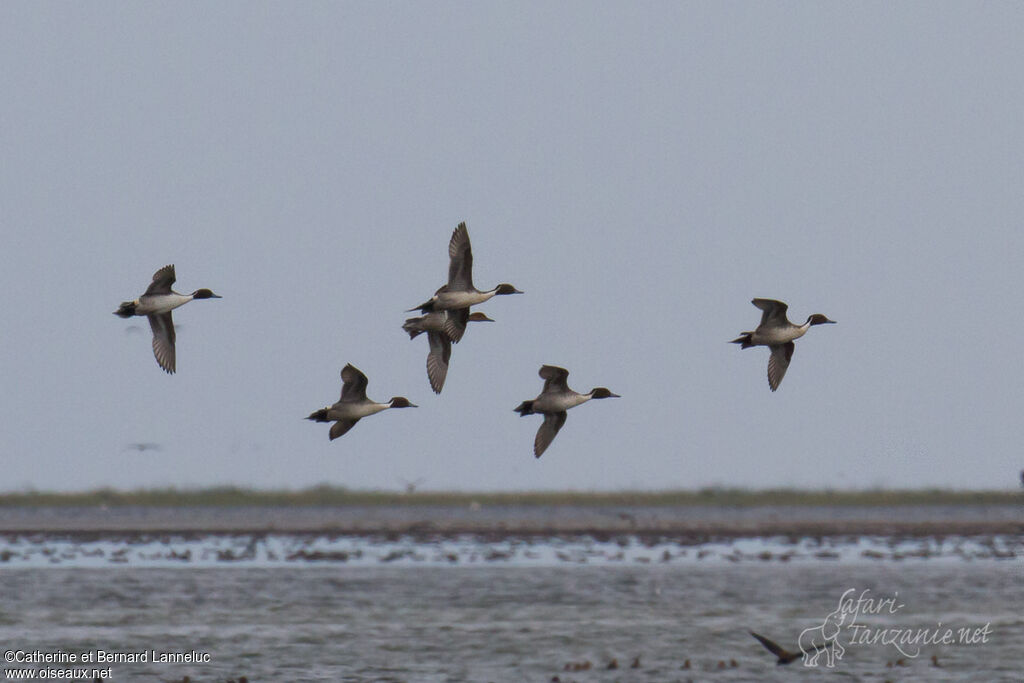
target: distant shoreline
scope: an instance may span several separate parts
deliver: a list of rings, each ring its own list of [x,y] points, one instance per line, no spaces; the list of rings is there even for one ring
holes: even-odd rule
[[[648,539],[667,538],[698,543],[714,537],[732,538],[756,536],[810,537],[848,535],[891,536],[968,536],[1006,534],[1024,538],[1024,491],[865,490],[843,491],[709,489],[696,491],[631,492],[415,492],[357,491],[322,486],[298,491],[276,491],[229,488],[116,491],[108,489],[76,493],[0,493],[0,534],[136,535],[141,534],[256,534],[406,536],[424,540],[471,535],[491,538],[626,535]]]
[[[274,507],[354,506],[459,506],[463,505],[538,506],[566,505],[579,507],[598,506],[682,507],[689,506],[752,507],[771,506],[867,506],[936,505],[1020,505],[1024,511],[1024,490],[876,489],[841,490],[709,488],[689,490],[639,491],[511,491],[503,492],[421,491],[403,492],[379,490],[361,490],[322,485],[301,489],[255,489],[229,486],[200,488],[159,488],[124,490],[101,488],[77,492],[31,491],[0,492],[0,508],[7,507],[239,507],[255,506]]]

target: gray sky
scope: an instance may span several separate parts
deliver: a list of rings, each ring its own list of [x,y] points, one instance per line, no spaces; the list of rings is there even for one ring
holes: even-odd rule
[[[394,487],[423,476],[426,488],[496,489],[739,486],[893,486],[1011,487],[1024,464],[1020,301],[1024,160],[1024,5],[1016,3],[20,3],[0,3],[0,210],[3,304],[1,489],[213,485]],[[404,310],[426,299],[446,279],[448,236],[460,220],[468,221],[480,288],[508,281],[526,292],[481,306],[497,323],[475,324],[455,350],[443,395],[433,396],[425,374],[426,341],[403,334]],[[175,262],[180,292],[207,286],[225,298],[178,309],[178,375],[166,376],[153,359],[146,319],[120,320],[110,312],[145,289],[155,269]],[[795,321],[819,311],[838,321],[801,339],[781,389],[772,395],[765,379],[768,352],[726,343],[757,324],[754,296],[784,299]],[[623,396],[576,408],[543,459],[530,450],[540,417],[519,418],[511,409],[539,392],[541,363],[566,366],[575,389],[604,385]],[[421,406],[370,417],[332,444],[326,426],[301,419],[338,398],[340,368],[349,361],[368,374],[371,399],[405,395]],[[127,450],[131,442],[159,442],[161,451]]]

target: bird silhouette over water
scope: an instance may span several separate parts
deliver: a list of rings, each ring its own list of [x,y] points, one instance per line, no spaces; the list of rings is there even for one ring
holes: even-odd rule
[[[378,403],[367,398],[366,393],[368,382],[366,375],[352,365],[348,364],[340,371],[343,385],[339,401],[332,405],[316,411],[305,418],[318,422],[334,422],[329,432],[329,439],[333,440],[345,434],[361,419],[390,408],[418,407],[404,397],[396,396],[386,403]]]
[[[147,316],[153,335],[152,346],[155,357],[160,367],[169,374],[176,372],[176,353],[175,346],[176,334],[171,312],[175,308],[196,299],[222,298],[208,289],[198,289],[186,296],[170,289],[176,280],[174,264],[170,264],[156,271],[146,292],[135,300],[122,302],[119,308],[114,314],[126,319],[135,316]]]
[[[539,458],[548,447],[564,424],[567,417],[567,410],[593,399],[600,399],[620,396],[603,387],[598,387],[585,394],[571,390],[567,385],[568,369],[544,364],[539,371],[539,375],[545,382],[542,392],[535,399],[524,401],[514,410],[522,416],[537,414],[544,414],[544,420],[535,437],[534,448],[535,457]]]
[[[765,637],[754,632],[750,631],[750,634],[755,638],[768,650],[777,657],[776,665],[787,665],[800,658],[805,654],[801,650],[793,651],[786,650],[773,641]],[[827,641],[829,642],[814,647],[814,651],[817,652],[832,646],[834,641]]]
[[[777,300],[754,298],[752,304],[763,311],[760,323],[754,331],[742,332],[741,336],[730,342],[740,344],[742,349],[758,346],[768,346],[771,352],[768,367],[768,379],[771,392],[777,390],[789,366],[795,347],[794,340],[802,337],[811,326],[836,322],[821,314],[813,314],[800,326],[789,321],[787,317],[787,304]]]

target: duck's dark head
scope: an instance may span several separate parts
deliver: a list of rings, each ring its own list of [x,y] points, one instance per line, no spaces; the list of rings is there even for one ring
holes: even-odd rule
[[[416,405],[411,403],[407,398],[399,396],[395,396],[390,400],[389,405],[392,408],[396,408],[419,407]]]
[[[598,387],[591,390],[591,399],[600,399],[612,397],[620,397],[620,395],[615,394],[608,389],[603,387]]]
[[[512,284],[502,283],[497,286],[495,290],[495,295],[502,295],[524,293],[521,291],[516,289]]]
[[[829,323],[836,323],[836,321],[828,319],[825,315],[816,313],[809,316],[807,321],[809,325],[815,325]]]
[[[195,291],[192,295],[193,299],[200,299],[223,298],[215,294],[209,289],[202,288]]]
[[[481,312],[474,312],[469,315],[468,320],[471,321],[489,321],[493,322],[494,320],[488,317],[485,313]]]

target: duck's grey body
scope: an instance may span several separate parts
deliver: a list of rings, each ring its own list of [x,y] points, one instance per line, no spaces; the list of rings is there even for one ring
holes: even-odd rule
[[[152,281],[145,293],[135,300],[123,302],[114,314],[124,318],[135,316],[146,316],[150,323],[153,335],[152,345],[155,358],[162,369],[172,375],[176,370],[176,356],[175,347],[176,335],[171,311],[195,299],[222,298],[208,289],[197,289],[191,294],[186,295],[174,292],[171,288],[176,279],[174,265],[170,264],[154,273]]]
[[[396,396],[386,403],[378,403],[367,398],[366,391],[368,379],[362,372],[349,363],[340,371],[343,385],[339,402],[314,412],[306,418],[317,422],[334,422],[328,435],[331,441],[348,432],[360,419],[380,412],[389,408],[417,407],[404,397]]]
[[[470,306],[482,303],[497,295],[522,293],[510,284],[504,283],[489,291],[481,291],[475,288],[472,278],[473,255],[466,225],[464,221],[454,229],[449,245],[449,274],[447,284],[438,289],[430,300],[410,310],[419,310],[425,313],[437,310],[462,310],[459,315],[449,319],[448,336],[456,342],[461,338]]]
[[[539,458],[551,443],[566,421],[568,410],[590,400],[620,396],[603,387],[597,387],[584,395],[569,388],[567,382],[568,370],[557,366],[543,365],[538,373],[545,382],[542,392],[535,399],[522,402],[515,410],[522,416],[534,414],[544,414],[544,420],[535,437],[534,450],[535,457]]]
[[[788,305],[780,301],[767,299],[754,298],[752,304],[763,311],[761,321],[756,330],[745,332],[730,343],[738,343],[744,349],[756,346],[768,346],[771,352],[768,367],[768,380],[771,391],[776,391],[788,368],[795,348],[794,341],[804,335],[812,325],[836,322],[820,314],[813,314],[800,326],[789,321],[787,315]]]
[[[461,311],[437,310],[419,317],[407,319],[402,328],[413,338],[426,331],[428,337],[429,349],[426,364],[428,377],[432,390],[436,393],[440,394],[445,381],[451,354],[451,343],[459,341],[449,337],[450,319]],[[466,321],[493,321],[482,312],[475,312],[466,316]],[[465,321],[461,326],[464,330]]]

